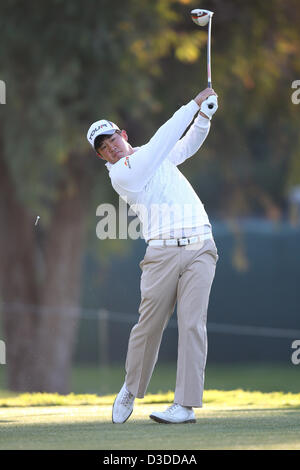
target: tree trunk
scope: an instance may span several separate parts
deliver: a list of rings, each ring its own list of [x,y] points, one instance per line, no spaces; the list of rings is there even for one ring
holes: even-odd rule
[[[30,216],[22,207],[16,198],[13,183],[3,156],[0,135],[0,261],[0,283],[2,302],[3,324],[6,346],[6,359],[8,371],[8,387],[15,390],[28,390],[31,378],[31,369],[33,358],[33,347],[35,339],[37,316],[34,311],[24,311],[21,305],[36,305],[38,301],[38,294],[36,284],[34,263],[35,245],[34,235]]]
[[[41,311],[39,326],[37,334],[37,347],[39,354],[36,364],[36,380],[35,389],[46,390],[50,392],[67,393],[69,389],[69,377],[73,348],[78,324],[80,293],[80,279],[85,232],[85,211],[87,203],[89,178],[82,171],[86,162],[77,155],[71,155],[68,164],[68,176],[67,183],[60,188],[60,197],[56,206],[45,249],[45,259],[46,273],[44,285],[41,295],[41,305],[45,307]]]
[[[44,269],[43,283],[37,274],[36,259],[38,248],[36,237],[37,230],[33,219],[16,199],[14,186],[1,150],[0,151],[0,285],[3,304],[4,329],[7,352],[8,385],[11,390],[20,391],[33,391],[67,393],[69,389],[69,379],[73,347],[75,338],[79,312],[81,263],[85,236],[85,210],[89,195],[91,171],[84,171],[87,161],[80,155],[71,155],[65,166],[66,177],[58,190],[58,199],[53,211],[51,225],[47,232],[43,251]]]

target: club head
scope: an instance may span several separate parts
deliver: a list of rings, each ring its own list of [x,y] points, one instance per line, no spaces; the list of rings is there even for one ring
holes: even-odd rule
[[[204,26],[208,24],[209,20],[212,16],[214,14],[212,11],[201,9],[195,9],[191,11],[191,17],[194,23],[198,25],[199,26]]]

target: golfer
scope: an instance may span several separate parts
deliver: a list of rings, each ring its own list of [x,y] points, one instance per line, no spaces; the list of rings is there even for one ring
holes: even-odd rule
[[[141,262],[141,299],[138,322],[131,331],[127,352],[125,381],[113,404],[112,423],[125,423],[132,413],[135,399],[144,397],[156,363],[163,333],[177,303],[178,331],[178,350],[176,383],[174,403],[162,412],[152,412],[150,418],[159,423],[192,423],[196,422],[193,407],[201,407],[204,384],[204,375],[207,353],[207,338],[206,325],[209,297],[218,258],[217,249],[213,238],[211,225],[203,205],[190,184],[177,167],[197,152],[208,135],[211,119],[218,107],[216,93],[208,87],[188,103],[177,110],[171,118],[161,126],[148,143],[135,149],[130,145],[126,131],[107,120],[101,120],[92,124],[87,134],[87,139],[100,157],[105,160],[113,188],[126,201],[139,217],[147,247],[144,258]]]

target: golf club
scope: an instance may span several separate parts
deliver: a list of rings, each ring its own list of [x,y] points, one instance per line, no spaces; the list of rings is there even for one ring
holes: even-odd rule
[[[208,88],[212,88],[211,69],[211,31],[212,17],[214,13],[212,11],[201,9],[195,9],[191,11],[191,15],[193,22],[199,26],[206,26],[208,23],[208,29],[207,52],[207,70],[208,84]]]

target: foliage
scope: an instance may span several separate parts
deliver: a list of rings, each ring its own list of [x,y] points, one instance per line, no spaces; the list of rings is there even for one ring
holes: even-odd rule
[[[276,219],[282,215],[286,207],[288,193],[291,186],[300,183],[299,162],[299,141],[298,132],[300,121],[299,107],[291,102],[292,82],[300,76],[300,66],[296,56],[300,46],[299,22],[300,12],[298,3],[294,1],[283,2],[276,0],[269,2],[252,1],[246,2],[216,0],[205,4],[215,12],[212,29],[212,68],[213,86],[219,97],[219,109],[213,120],[211,133],[193,163],[186,162],[182,167],[210,212],[222,217],[260,215]],[[165,90],[168,85],[168,94],[178,97],[196,93],[198,89],[205,86],[206,68],[204,56],[190,63],[178,64],[171,56],[163,62],[163,71],[157,82],[156,92],[170,113],[174,104],[166,100]],[[186,28],[184,14],[177,28]],[[170,76],[176,76],[176,80],[170,80]]]
[[[300,407],[300,394],[286,393],[281,392],[265,393],[257,391],[252,392],[239,389],[231,391],[211,390],[204,391],[204,406],[209,408],[222,406],[224,408],[228,408],[245,407],[249,408],[254,407],[264,408],[281,407]],[[115,395],[99,396],[90,394],[78,395],[74,394],[64,395],[44,393],[26,393],[14,397],[0,398],[0,407],[20,407],[43,406],[79,406],[88,405],[103,406],[112,405],[115,399]],[[168,403],[173,403],[174,399],[174,393],[170,391],[167,393],[148,394],[142,399],[137,399],[135,404]]]
[[[29,6],[18,0],[6,0],[1,6],[1,39],[8,46],[1,49],[1,78],[7,82],[8,103],[3,113],[8,157],[15,174],[20,194],[33,205],[55,198],[55,182],[69,153],[76,149],[88,153],[87,164],[91,162],[93,155],[88,152],[84,134],[89,124],[100,116],[105,116],[137,131],[132,139],[147,138],[163,120],[176,108],[177,104],[188,100],[198,91],[201,81],[205,87],[205,59],[206,31],[200,28],[196,29],[189,19],[190,1],[171,0],[114,2],[114,8],[106,1],[90,0],[88,9],[84,1],[64,2],[57,0],[43,2],[31,1]],[[295,0],[266,2],[254,1],[241,4],[236,0],[228,0],[225,5],[220,0],[208,2],[215,13],[213,24],[213,80],[220,99],[220,109],[204,155],[209,161],[204,169],[221,180],[220,184],[225,193],[231,185],[237,193],[240,185],[250,188],[245,194],[248,209],[255,208],[251,201],[251,185],[262,189],[278,202],[282,200],[288,176],[294,172],[289,166],[297,164],[298,133],[299,117],[298,108],[290,102],[291,82],[299,77],[300,67],[297,55],[300,44],[298,28],[300,11]]]
[[[91,231],[95,226],[95,209],[100,202],[114,199],[103,162],[96,159],[85,138],[89,124],[100,117],[107,117],[127,129],[132,145],[140,145],[181,105],[193,97],[206,84],[206,29],[198,28],[190,21],[189,10],[195,6],[191,0],[141,0],[115,1],[112,9],[109,0],[90,0],[88,4],[81,0],[75,2],[58,0],[25,3],[18,0],[7,0],[0,5],[1,42],[7,45],[0,50],[0,75],[7,85],[7,106],[1,108],[1,125],[5,138],[6,157],[13,172],[19,197],[32,212],[42,215],[41,223],[50,223],[51,208],[57,197],[58,183],[63,178],[64,164],[74,150],[86,153],[86,169],[94,173],[93,193],[94,197],[89,218]],[[200,5],[213,10],[212,63],[213,85],[219,96],[219,110],[213,121],[212,130],[198,158],[184,164],[181,170],[188,176],[210,213],[223,216],[260,214],[275,218],[284,210],[289,187],[299,183],[299,108],[291,102],[291,82],[299,78],[300,68],[297,56],[300,46],[299,24],[300,10],[297,0],[264,2],[258,0],[243,2],[236,0],[212,0]]]

